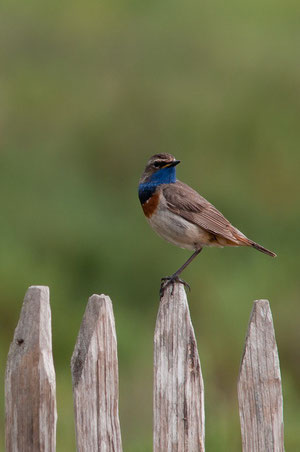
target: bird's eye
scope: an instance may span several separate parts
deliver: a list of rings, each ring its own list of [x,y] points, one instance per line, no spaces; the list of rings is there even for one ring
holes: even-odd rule
[[[154,162],[153,166],[156,168],[159,168],[161,166],[161,162]]]

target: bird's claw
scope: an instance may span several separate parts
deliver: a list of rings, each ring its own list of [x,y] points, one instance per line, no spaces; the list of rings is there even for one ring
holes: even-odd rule
[[[177,282],[183,284],[190,292],[191,290],[191,289],[188,283],[181,279],[177,276],[168,276],[170,277],[165,277],[161,278],[160,295],[161,298],[164,294],[165,289],[171,284],[172,284],[172,288],[171,295],[173,295],[174,289],[174,283]]]

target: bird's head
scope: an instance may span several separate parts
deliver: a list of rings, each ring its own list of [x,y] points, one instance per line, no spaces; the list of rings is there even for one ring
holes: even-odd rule
[[[161,183],[167,183],[168,178],[176,178],[175,170],[175,166],[181,162],[175,159],[173,155],[166,153],[156,154],[152,156],[149,160],[141,177],[140,183],[145,183],[150,182],[161,181]]]

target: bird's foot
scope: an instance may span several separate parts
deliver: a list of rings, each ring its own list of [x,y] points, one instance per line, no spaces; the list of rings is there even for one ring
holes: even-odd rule
[[[165,289],[170,285],[172,285],[172,288],[171,295],[173,295],[174,287],[174,283],[177,282],[183,284],[187,289],[191,290],[191,289],[188,283],[181,279],[177,276],[176,275],[172,275],[172,276],[161,278],[160,295],[161,298],[164,294]]]

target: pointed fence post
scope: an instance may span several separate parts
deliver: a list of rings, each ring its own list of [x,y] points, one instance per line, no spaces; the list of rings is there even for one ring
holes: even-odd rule
[[[44,286],[31,286],[25,296],[18,324],[15,331],[13,341],[10,346],[6,368],[5,385],[6,431],[6,452],[54,452],[56,440],[56,419],[57,421],[55,390],[55,374],[52,353],[51,320],[51,314],[49,300],[49,288]]]
[[[270,306],[268,300],[257,300],[254,304],[249,323],[244,352],[242,359],[238,384],[238,393],[243,452],[284,452],[283,423],[283,403],[279,360]]]
[[[117,343],[112,305],[110,298],[104,295],[93,295],[89,299],[80,329],[71,362],[77,448],[78,452],[122,452],[121,436],[118,412],[118,376]]]
[[[188,304],[184,288],[181,284],[176,283],[172,292],[172,287],[167,288],[164,295],[161,299],[156,324],[154,340],[154,452],[171,452],[175,451],[186,452],[204,452],[204,389],[200,363],[195,336],[190,316]]]

